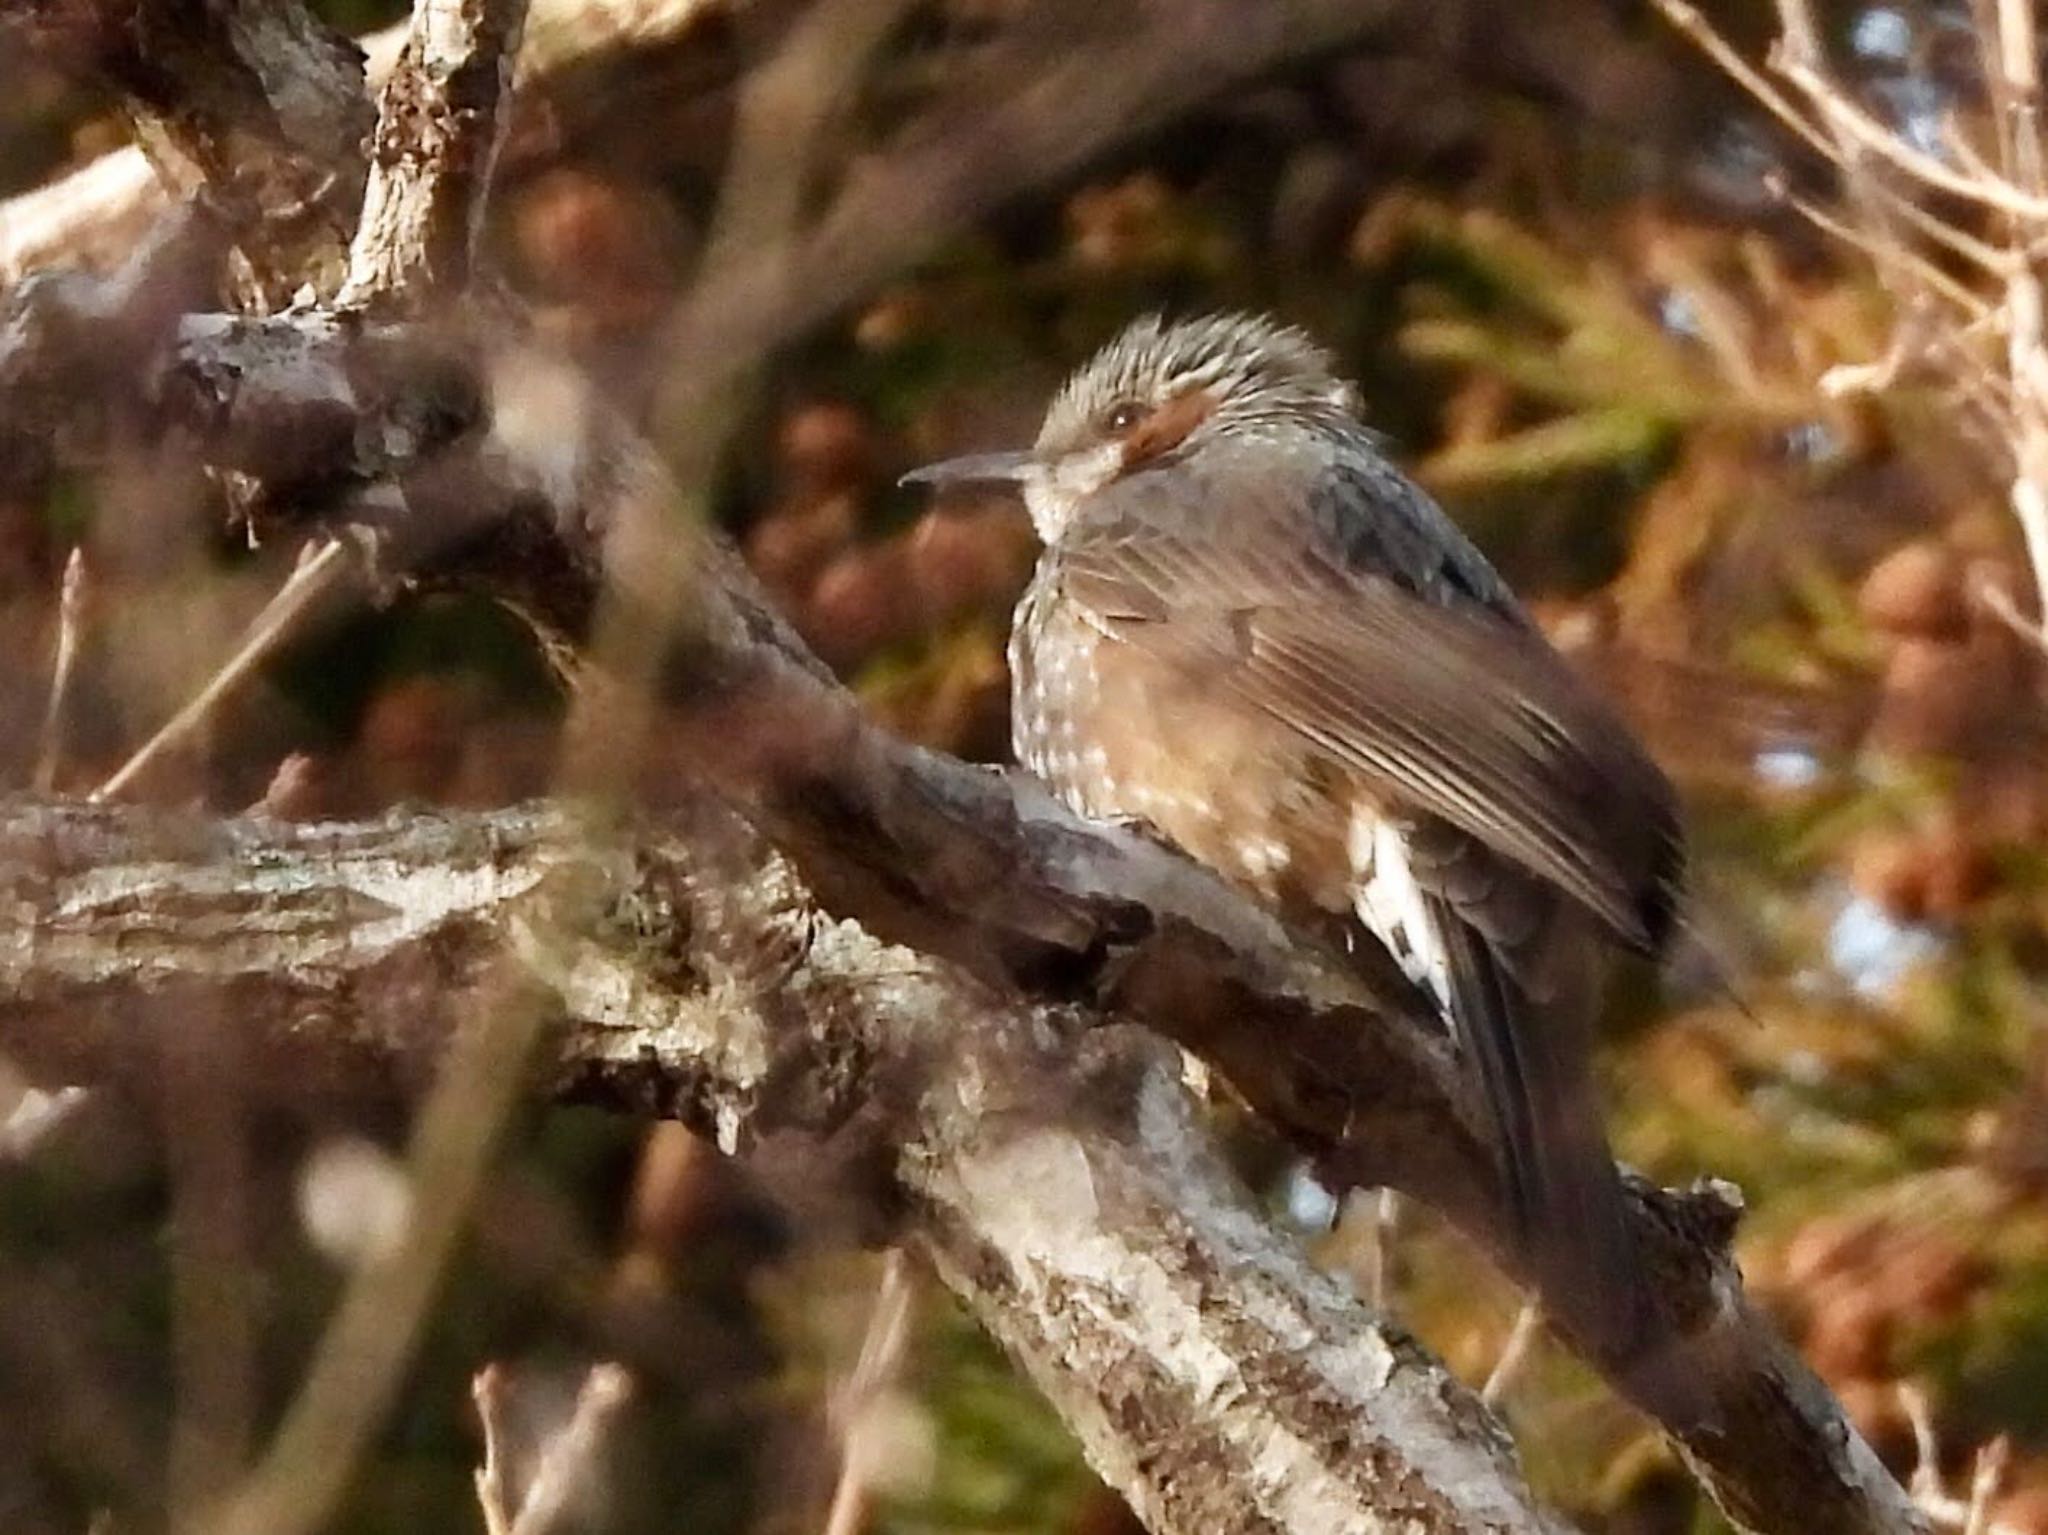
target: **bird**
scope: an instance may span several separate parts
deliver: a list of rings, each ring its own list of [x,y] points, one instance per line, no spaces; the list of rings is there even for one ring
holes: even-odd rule
[[[1302,331],[1262,316],[1224,312],[1175,321],[1146,315],[1115,336],[1056,390],[1031,448],[946,460],[904,476],[925,486],[1002,485],[1018,489],[1044,547],[1015,613],[1009,649],[1015,756],[1079,816],[1139,824],[1292,922],[1381,944],[1433,1002],[1494,1122],[1512,1235],[1546,1300],[1565,1299],[1625,1356],[1657,1345],[1656,1307],[1633,1244],[1591,1074],[1591,1023],[1612,951],[1657,955],[1673,932],[1685,851],[1673,787],[1618,715],[1556,652],[1498,572],[1434,500],[1388,458],[1331,354]]]

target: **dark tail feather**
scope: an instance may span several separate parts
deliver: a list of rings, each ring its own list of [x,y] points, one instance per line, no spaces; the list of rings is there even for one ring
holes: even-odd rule
[[[1674,1427],[1708,1418],[1703,1384],[1680,1357],[1680,1342],[1667,1325],[1629,1226],[1623,1186],[1605,1139],[1600,1108],[1588,1068],[1591,998],[1573,995],[1544,1006],[1531,997],[1489,940],[1443,899],[1428,898],[1447,963],[1453,1018],[1501,1135],[1505,1188],[1516,1241],[1551,1315],[1626,1372],[1633,1394]]]

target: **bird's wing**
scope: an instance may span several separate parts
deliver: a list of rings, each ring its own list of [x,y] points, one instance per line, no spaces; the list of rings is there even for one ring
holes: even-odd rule
[[[1384,574],[1338,570],[1312,557],[1274,551],[1283,541],[1189,536],[1155,521],[1097,513],[1059,541],[1061,592],[1102,635],[1184,675],[1190,685],[1264,713],[1358,774],[1396,806],[1449,823],[1570,895],[1635,948],[1653,949],[1664,934],[1682,857],[1671,787],[1622,724],[1530,627],[1485,607],[1451,607],[1419,597]]]

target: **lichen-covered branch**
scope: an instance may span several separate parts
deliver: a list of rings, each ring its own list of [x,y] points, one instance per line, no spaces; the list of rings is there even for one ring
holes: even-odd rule
[[[480,974],[509,960],[556,1001],[561,1017],[538,1069],[554,1095],[681,1117],[743,1156],[764,1143],[806,1144],[805,1177],[831,1163],[915,1244],[1050,1394],[1098,1467],[1161,1532],[1542,1529],[1505,1438],[1469,1394],[1270,1229],[1210,1150],[1171,1053],[1146,1034],[1043,999],[996,993],[949,963],[890,945],[819,910],[796,871],[741,817],[704,796],[664,818],[594,831],[567,812],[531,808],[467,817],[416,814],[362,826],[299,827],[15,801],[0,807],[0,1048],[48,1076],[153,1086],[151,1031],[213,1027],[251,1071],[251,1090],[374,1101],[407,1091],[431,1073]]]
[[[368,184],[339,302],[347,306],[401,294],[412,308],[466,287],[486,202],[485,194],[509,114],[510,80],[527,8],[526,0],[420,0],[400,56],[379,94],[377,126],[370,139]]]

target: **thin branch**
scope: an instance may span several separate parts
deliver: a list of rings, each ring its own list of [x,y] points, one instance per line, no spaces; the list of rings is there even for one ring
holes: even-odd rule
[[[575,1497],[592,1475],[604,1440],[617,1416],[632,1397],[632,1378],[625,1368],[614,1363],[599,1363],[587,1372],[568,1422],[544,1446],[509,1535],[553,1535],[573,1505]]]
[[[484,1439],[484,1462],[474,1473],[476,1493],[487,1535],[511,1535],[512,1514],[508,1506],[510,1498],[505,1466],[504,1397],[504,1372],[501,1365],[491,1362],[473,1376],[471,1390]]]
[[[1820,29],[1807,0],[1775,0],[1782,34],[1783,63],[1793,69],[1806,71],[1815,78],[1824,78],[1826,68],[1826,57]]]
[[[1919,1386],[1911,1381],[1901,1381],[1896,1392],[1914,1437],[1915,1461],[1908,1485],[1912,1496],[1933,1523],[1966,1535],[2019,1535],[2014,1528],[1990,1520],[1990,1505],[2001,1487],[2009,1459],[2010,1444],[2002,1436],[1981,1448],[1973,1460],[1971,1482],[1967,1498],[1958,1498],[1949,1492],[1941,1472],[1941,1452],[1928,1399]]]
[[[1998,85],[2001,145],[2007,149],[2006,174],[2037,195],[2043,191],[2044,168],[2038,121],[2041,87],[2038,54],[2040,38],[2033,0],[1997,0],[1997,69],[1990,73]]]
[[[1985,242],[1957,227],[1952,221],[1931,214],[1884,183],[1873,180],[1869,184],[1870,193],[1881,201],[1887,212],[1912,227],[1914,231],[1976,267],[1987,277],[2002,278],[2012,270],[2016,258],[2012,251]]]
[[[1987,321],[1994,312],[1990,303],[1899,242],[1886,235],[1862,229],[1806,198],[1783,187],[1778,189],[1781,201],[1821,231],[1843,244],[1863,252],[1880,272],[1890,276],[1909,274],[1975,322]]]
[[[1824,79],[1797,65],[1788,65],[1786,75],[1808,93],[1819,113],[1847,139],[1937,191],[2035,223],[2048,219],[2048,198],[2032,195],[2002,177],[1958,172],[1931,155],[1908,144],[1863,109],[1830,89]]]
[[[1539,1305],[1526,1300],[1518,1311],[1514,1324],[1481,1390],[1481,1400],[1491,1407],[1497,1407],[1518,1379],[1541,1329],[1542,1312]]]
[[[1738,85],[1814,151],[1833,164],[1841,164],[1840,151],[1793,102],[1722,37],[1697,8],[1683,0],[1654,0],[1657,9],[1675,29],[1689,40]]]
[[[305,619],[328,597],[340,590],[353,574],[353,549],[347,539],[331,539],[298,563],[294,571],[248,626],[233,652],[202,688],[90,796],[95,801],[115,800],[134,787],[162,757],[186,745],[220,705],[235,694],[285,642],[298,634]]]
[[[900,1377],[910,1326],[914,1290],[903,1249],[891,1248],[885,1256],[882,1275],[856,1363],[835,1400],[833,1413],[841,1444],[841,1469],[822,1535],[858,1535],[865,1524],[875,1465],[871,1420]]]
[[[1990,1515],[1992,1503],[2002,1489],[2010,1459],[2010,1440],[2002,1435],[1981,1448],[1974,1459],[1969,1497],[1961,1535],[1984,1535],[1997,1528]]]
[[[84,621],[87,583],[87,569],[82,547],[74,547],[65,564],[58,606],[58,630],[52,665],[51,682],[40,738],[40,744],[32,782],[38,792],[48,793],[55,787],[64,749],[70,691]]]

